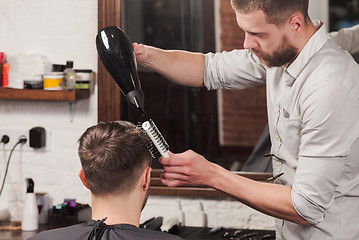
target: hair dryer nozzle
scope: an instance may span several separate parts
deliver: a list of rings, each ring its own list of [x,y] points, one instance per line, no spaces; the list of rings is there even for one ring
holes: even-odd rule
[[[102,63],[113,79],[119,87],[121,91],[125,96],[128,104],[139,110],[142,115],[144,115],[144,95],[142,91],[137,71],[137,64],[134,50],[130,41],[126,34],[118,27],[114,26],[110,26],[105,28],[98,33],[96,39],[96,44],[99,57]]]
[[[126,99],[127,103],[131,105],[137,109],[138,109],[140,113],[144,116],[145,114],[143,107],[144,105],[144,97],[143,93],[141,89],[137,89],[130,92],[126,95]]]

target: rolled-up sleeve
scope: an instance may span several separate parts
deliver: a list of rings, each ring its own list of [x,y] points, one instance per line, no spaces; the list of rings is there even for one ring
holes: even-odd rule
[[[332,158],[322,158],[300,157],[296,179],[292,187],[291,196],[294,207],[298,214],[310,223],[315,225],[323,221],[326,210],[331,207],[334,201],[335,191],[338,185],[344,169],[345,158],[340,157]]]
[[[265,67],[257,61],[255,56],[246,50],[234,50],[230,52],[225,51],[221,53],[209,53],[205,55],[205,61],[204,84],[209,90],[225,88],[228,89],[243,89],[249,87],[258,85],[265,84],[266,75],[266,71]]]

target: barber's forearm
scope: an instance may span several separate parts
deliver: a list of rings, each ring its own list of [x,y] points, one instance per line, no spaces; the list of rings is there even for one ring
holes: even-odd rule
[[[150,46],[146,46],[147,50],[147,56],[146,61],[141,64],[159,73],[172,81],[182,85],[197,87],[203,87],[204,65],[204,55],[200,53],[193,53],[184,51],[176,50],[164,50],[156,48]]]
[[[309,225],[309,223],[300,216],[294,209],[291,199],[291,188],[286,186],[276,184],[262,183],[231,173],[219,166],[216,170],[216,174],[212,175],[210,182],[211,187],[215,188],[221,191],[225,192],[239,200],[241,202],[261,212],[274,217],[290,221],[298,224]]]

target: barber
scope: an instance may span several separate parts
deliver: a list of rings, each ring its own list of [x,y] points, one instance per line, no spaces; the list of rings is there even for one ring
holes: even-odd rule
[[[198,87],[205,86],[209,89],[242,89],[253,86],[266,84],[267,92],[268,122],[272,144],[271,151],[273,158],[273,172],[275,176],[281,174],[273,183],[260,183],[232,173],[218,165],[208,161],[202,156],[190,150],[179,154],[170,154],[170,157],[161,159],[165,172],[162,183],[168,186],[199,184],[206,185],[231,195],[239,201],[257,210],[276,218],[276,239],[359,239],[359,229],[357,225],[359,218],[359,151],[359,84],[357,80],[359,73],[359,67],[348,53],[341,50],[333,40],[329,38],[322,23],[310,20],[308,14],[308,0],[231,0],[239,27],[245,32],[244,50],[236,50],[229,52],[203,54],[180,51],[168,51],[144,45],[134,44],[137,59],[139,63],[156,71],[175,82],[184,85]]]

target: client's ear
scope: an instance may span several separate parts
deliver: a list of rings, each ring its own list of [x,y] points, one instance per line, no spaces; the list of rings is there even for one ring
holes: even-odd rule
[[[149,189],[150,183],[150,179],[152,168],[150,167],[146,167],[144,171],[143,178],[143,190],[146,191]]]
[[[89,189],[86,179],[83,169],[81,167],[79,174],[79,176],[82,182],[85,186],[85,187]]]

